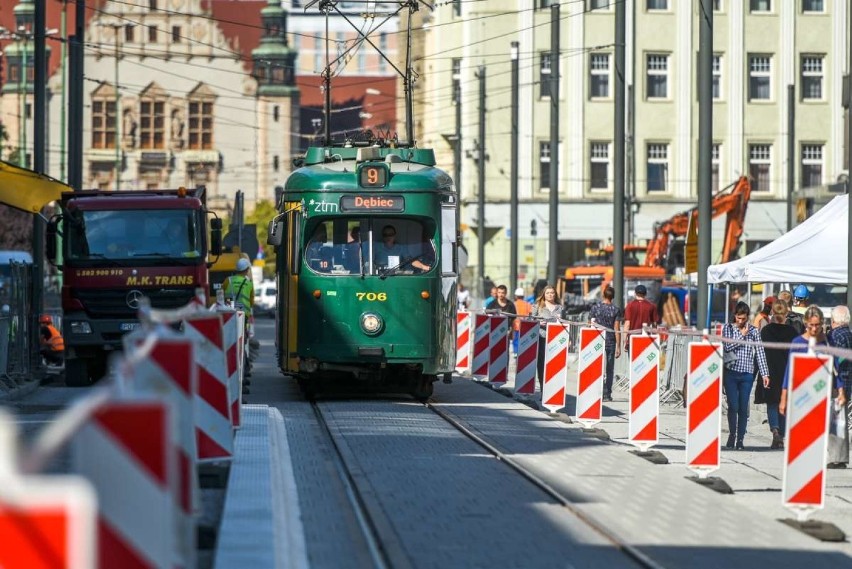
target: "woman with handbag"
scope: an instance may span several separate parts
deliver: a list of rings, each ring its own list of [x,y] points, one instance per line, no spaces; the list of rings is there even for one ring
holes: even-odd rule
[[[724,368],[723,380],[728,407],[729,436],[725,447],[731,449],[744,450],[744,439],[748,420],[751,389],[755,379],[755,356],[764,387],[770,386],[769,369],[758,329],[749,323],[750,310],[747,304],[741,301],[736,304],[733,323],[726,324],[723,328],[723,337],[748,343],[725,342],[723,346]]]
[[[546,326],[548,321],[556,321],[564,317],[564,309],[555,288],[550,285],[546,285],[531,309],[531,316],[540,319],[540,325],[538,347],[537,368],[538,376],[539,390],[542,391],[544,376],[545,350],[546,348]]]

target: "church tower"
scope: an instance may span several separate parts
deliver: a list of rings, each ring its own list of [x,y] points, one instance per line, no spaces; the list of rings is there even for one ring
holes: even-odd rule
[[[252,51],[253,75],[257,82],[258,152],[257,158],[259,177],[258,200],[274,200],[274,186],[283,184],[291,169],[291,159],[299,147],[299,111],[300,99],[295,80],[295,60],[298,53],[288,45],[287,32],[287,13],[278,0],[269,0],[267,6],[261,10],[263,30],[259,46]]]

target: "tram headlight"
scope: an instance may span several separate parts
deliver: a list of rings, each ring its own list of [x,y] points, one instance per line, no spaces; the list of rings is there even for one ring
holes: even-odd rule
[[[366,312],[360,316],[360,325],[362,330],[365,334],[373,336],[378,334],[382,331],[383,325],[383,320],[378,314],[371,312]]]

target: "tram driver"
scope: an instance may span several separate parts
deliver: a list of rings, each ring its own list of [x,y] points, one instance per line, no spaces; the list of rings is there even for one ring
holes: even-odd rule
[[[382,239],[374,247],[374,261],[379,267],[392,268],[406,262],[412,255],[417,256],[421,254],[417,252],[412,253],[410,249],[406,246],[396,242],[396,228],[392,225],[385,225],[382,229]],[[418,258],[408,263],[412,267],[421,271],[428,271],[431,267]]]

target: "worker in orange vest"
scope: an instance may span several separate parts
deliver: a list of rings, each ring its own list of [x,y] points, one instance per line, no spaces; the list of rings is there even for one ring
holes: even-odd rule
[[[40,327],[40,342],[41,346],[40,351],[41,354],[47,362],[56,365],[62,365],[64,358],[64,340],[60,333],[54,325],[50,315],[41,315],[39,319]]]
[[[524,290],[522,287],[518,287],[515,291],[515,296],[514,303],[517,315],[523,317],[531,315],[532,305],[524,299]],[[518,349],[520,322],[520,318],[515,318],[513,322],[513,327],[514,331],[513,336],[513,346],[515,354],[517,354]]]

